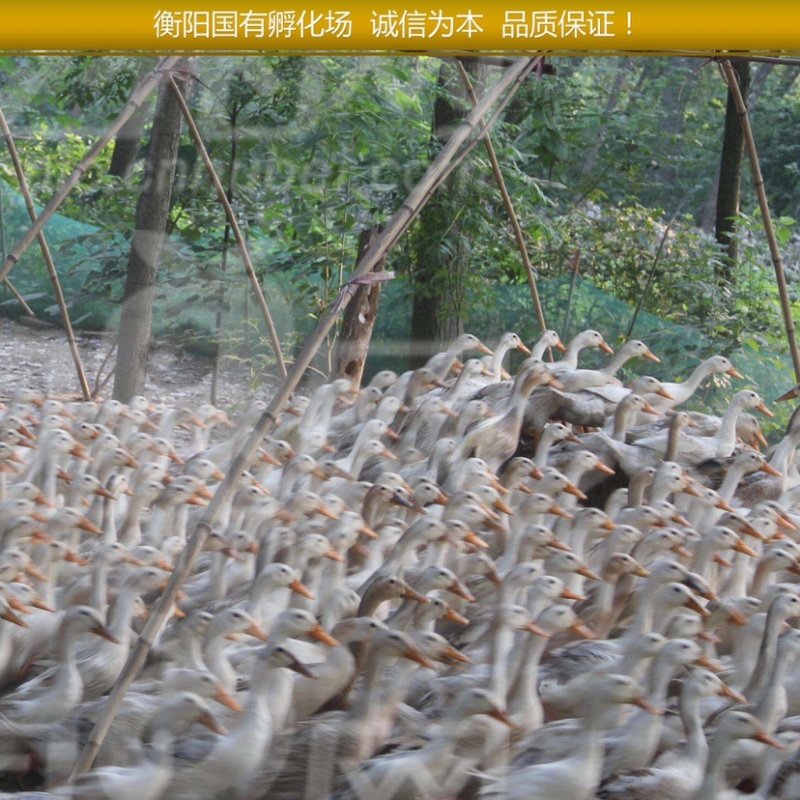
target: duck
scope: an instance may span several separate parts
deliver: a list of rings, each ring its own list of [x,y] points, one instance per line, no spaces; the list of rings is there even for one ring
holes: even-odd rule
[[[670,382],[662,382],[662,387],[672,399],[657,395],[649,395],[644,398],[655,408],[662,413],[673,409],[677,406],[687,402],[694,394],[706,378],[716,374],[724,374],[737,379],[744,379],[727,358],[717,354],[700,363],[686,380],[680,383]]]
[[[111,766],[101,767],[76,777],[68,788],[68,796],[88,800],[158,800],[170,784],[175,768],[172,749],[176,736],[184,732],[192,723],[197,722],[205,726],[218,736],[224,736],[226,732],[216,721],[207,704],[201,697],[190,692],[182,692],[167,700],[154,716],[151,738],[143,763],[128,767]]]
[[[504,712],[496,697],[487,689],[471,688],[462,693],[445,713],[434,737],[420,749],[396,753],[391,756],[365,761],[345,773],[342,779],[343,789],[332,794],[339,800],[346,798],[360,798],[401,800],[410,797],[429,797],[458,788],[464,781],[465,759],[456,757],[455,750],[466,720],[476,715],[486,715],[512,729],[514,725]]]
[[[774,416],[757,393],[751,390],[744,390],[734,395],[725,413],[719,430],[713,437],[685,437],[678,444],[678,451],[674,460],[689,466],[696,465],[709,458],[718,458],[731,456],[736,442],[735,426],[737,417],[745,408],[754,408],[769,416]],[[664,436],[654,436],[637,440],[637,447],[666,453],[668,445],[668,437]]]
[[[119,643],[105,625],[99,613],[91,607],[78,605],[67,610],[61,620],[58,630],[56,646],[57,664],[21,685],[10,695],[0,701],[0,713],[12,721],[30,723],[58,722],[68,716],[82,698],[83,682],[80,670],[76,662],[76,654],[80,633],[91,633],[115,644]]]
[[[476,350],[484,355],[493,356],[492,351],[473,334],[465,333],[455,338],[448,346],[446,350],[433,356],[426,362],[425,367],[440,381],[447,377],[459,355],[469,350]]]
[[[507,400],[502,413],[478,425],[467,433],[454,454],[451,465],[451,470],[468,458],[477,456],[485,461],[494,470],[515,453],[518,444],[527,399],[536,387],[553,379],[542,362],[526,361],[518,372],[510,395]]]
[[[273,722],[273,708],[286,700],[278,695],[278,691],[287,689],[280,673],[288,669],[310,676],[311,674],[283,644],[269,644],[260,651],[253,673],[248,703],[236,728],[229,734],[216,740],[203,759],[174,773],[165,796],[186,800],[212,800],[221,794],[242,790],[255,773],[261,761],[269,752],[276,728]]]
[[[555,375],[577,369],[579,355],[582,350],[595,347],[610,355],[614,355],[614,351],[606,342],[602,335],[596,330],[588,329],[578,334],[568,343],[561,359],[550,367]]]
[[[490,774],[481,776],[486,783],[479,791],[480,799],[505,798],[512,800],[534,797],[544,797],[562,800],[586,800],[599,784],[602,765],[602,732],[607,724],[603,716],[617,704],[631,703],[653,711],[645,699],[640,687],[628,676],[612,674],[600,680],[595,691],[587,701],[583,728],[578,738],[574,752],[567,757],[553,762],[515,768],[513,764],[510,769],[499,774]]]

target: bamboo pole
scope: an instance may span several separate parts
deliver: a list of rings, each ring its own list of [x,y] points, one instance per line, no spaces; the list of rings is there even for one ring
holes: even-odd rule
[[[425,192],[424,203],[432,195],[454,170],[458,168],[466,159],[473,149],[479,145],[483,136],[493,125],[510,101],[519,85],[537,65],[541,60],[541,55],[531,59],[523,72],[517,79],[517,86],[504,97],[494,108],[490,116],[475,126],[475,137],[460,150],[432,182]],[[397,233],[396,240],[406,231],[413,221],[413,216],[407,219],[403,228]]]
[[[8,278],[5,278],[1,283],[6,287],[21,306],[25,314],[32,318],[36,318],[33,311]],[[4,216],[4,207],[3,203],[2,192],[0,192],[0,260],[5,259],[6,247],[5,225]]]
[[[42,229],[37,235],[40,246],[54,290],[66,337],[74,364],[84,401],[91,401],[91,391],[82,365],[67,306],[49,246]],[[9,127],[1,107],[0,109],[0,126],[13,163],[20,189],[32,222],[36,223],[37,215],[22,164]]]
[[[281,377],[285,379],[287,374],[278,336],[274,323],[256,274],[240,227],[226,193],[203,142],[201,135],[192,117],[190,110],[171,73],[167,73],[167,77],[174,91],[190,131],[217,192],[235,236],[245,268],[258,304],[267,326],[271,342]]]
[[[535,278],[534,270],[530,261],[522,229],[515,211],[512,200],[508,192],[490,135],[487,131],[482,137],[504,205],[510,219],[523,265],[541,332],[544,332],[547,328]],[[478,100],[468,75],[461,61],[457,59],[456,62],[460,75],[473,106],[477,105]]]
[[[18,303],[19,303],[28,317],[35,318],[35,314],[23,297],[7,277],[3,282],[3,283],[9,290]]]
[[[725,79],[734,100],[742,126],[760,209],[777,282],[784,324],[794,368],[796,381],[800,382],[800,356],[789,296],[780,251],[773,227],[760,164],[746,106],[737,82],[735,73],[729,59],[724,59],[721,63]]]
[[[479,123],[482,116],[505,91],[515,92],[531,65],[532,58],[519,58],[484,96],[474,110],[461,122],[421,179],[362,258],[337,299],[320,320],[246,442],[234,459],[227,473],[195,528],[165,590],[156,604],[102,710],[72,773],[73,778],[91,767],[130,684],[140,669],[155,638],[169,614],[179,590],[203,546],[222,507],[232,495],[242,473],[252,461],[263,439],[276,423],[277,415],[286,403],[339,315],[348,303],[359,279],[366,275],[395,243],[408,223],[419,213],[430,195],[429,189]]]
[[[169,56],[161,59],[154,70],[150,73],[138,84],[121,113],[57,190],[43,210],[12,252],[6,256],[0,268],[0,280],[4,279],[37,237],[46,223],[55,213],[69,193],[119,130],[154,90],[158,85],[164,71],[170,69],[180,60],[180,56]]]

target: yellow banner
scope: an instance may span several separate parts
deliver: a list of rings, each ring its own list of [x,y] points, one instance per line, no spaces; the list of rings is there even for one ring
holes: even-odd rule
[[[4,4],[0,46],[3,51],[125,51],[174,52],[292,51],[509,52],[553,51],[640,52],[741,50],[767,52],[800,50],[800,1],[790,2],[675,2],[657,5],[643,0],[610,4],[597,0],[538,2],[510,0],[404,0],[281,0],[277,2],[208,0],[125,0],[112,4],[91,0],[66,3],[42,0],[30,8],[19,2]]]

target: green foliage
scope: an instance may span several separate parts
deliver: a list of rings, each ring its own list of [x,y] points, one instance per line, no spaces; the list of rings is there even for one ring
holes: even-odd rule
[[[689,58],[607,58],[556,59],[557,75],[527,80],[491,136],[539,277],[553,282],[549,322],[564,333],[589,323],[624,336],[639,306],[634,334],[647,313],[669,325],[690,323],[701,335],[682,343],[664,338],[666,358],[683,359],[751,347],[775,353],[784,350],[772,269],[747,178],[740,230],[740,264],[725,281],[716,244],[698,227],[713,196],[726,94],[715,67]],[[429,57],[304,57],[196,58],[189,104],[222,180],[233,188],[233,205],[288,349],[301,342],[338,292],[354,264],[359,232],[388,219],[422,176],[436,150],[430,134],[440,61]],[[484,150],[478,147],[457,174],[458,190],[444,196],[424,223],[414,222],[386,264],[400,275],[380,311],[381,329],[397,341],[408,334],[403,302],[414,292],[437,292],[453,281],[454,270],[443,266],[424,287],[415,281],[415,265],[434,259],[459,265],[464,280],[450,310],[487,339],[512,326],[529,340],[537,333],[516,244]],[[253,359],[254,376],[272,368],[271,354],[234,245],[225,243],[226,218],[191,137],[185,132],[159,281],[157,332],[168,332],[209,353],[220,347],[229,359]],[[127,57],[46,59],[0,56],[0,102],[11,124],[36,201],[44,204],[127,99],[132,87],[155,61]],[[67,218],[91,225],[56,245],[57,262],[70,282],[72,311],[88,325],[114,324],[108,310],[119,303],[144,159],[127,179],[109,177],[110,147],[85,175],[60,211]],[[752,121],[782,247],[791,247],[800,200],[798,193],[800,98],[796,82],[778,66],[761,88]],[[570,265],[577,255],[582,278],[625,305],[608,313],[596,295],[571,293]],[[224,314],[224,342],[215,342],[216,313]],[[9,161],[1,160],[0,177],[16,185]],[[28,296],[42,291],[22,280]],[[52,308],[52,298],[45,294],[41,307]],[[142,137],[142,157],[150,129]]]

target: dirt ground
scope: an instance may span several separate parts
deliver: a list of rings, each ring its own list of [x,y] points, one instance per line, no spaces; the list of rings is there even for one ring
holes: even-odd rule
[[[6,400],[17,387],[27,387],[39,389],[59,398],[80,399],[80,388],[73,360],[63,331],[59,328],[34,326],[26,322],[0,318],[0,400]],[[153,401],[195,406],[209,401],[212,371],[212,361],[188,354],[169,346],[161,346],[151,351],[147,374],[146,395]],[[230,412],[251,398],[267,394],[267,387],[255,387],[245,366],[223,361],[218,393],[218,405]],[[90,387],[94,391],[99,372],[101,382],[114,367],[114,354],[107,358],[113,343],[112,336],[79,334],[76,338],[82,362]],[[112,395],[113,375],[97,394],[101,400]]]

